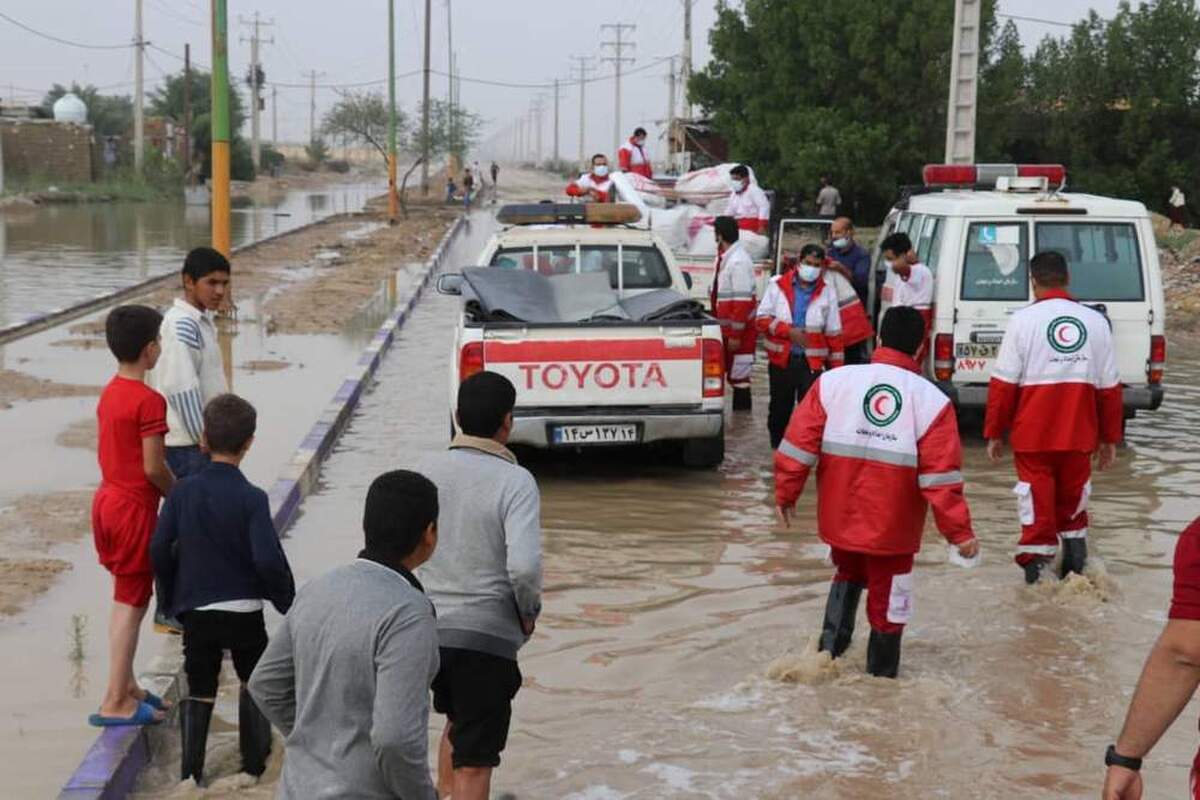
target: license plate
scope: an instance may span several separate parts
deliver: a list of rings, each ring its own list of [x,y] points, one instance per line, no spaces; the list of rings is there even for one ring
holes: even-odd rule
[[[579,445],[633,443],[638,443],[638,427],[634,424],[615,424],[613,425],[568,425],[553,427],[552,432],[553,443],[560,445]]]
[[[955,348],[956,357],[961,358],[996,358],[998,354],[999,344],[956,343]]]

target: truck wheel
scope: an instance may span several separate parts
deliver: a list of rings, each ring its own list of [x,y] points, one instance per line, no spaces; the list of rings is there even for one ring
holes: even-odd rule
[[[723,426],[719,433],[715,436],[707,438],[691,438],[683,441],[682,458],[684,466],[691,468],[714,468],[722,463],[725,453],[725,439]]]

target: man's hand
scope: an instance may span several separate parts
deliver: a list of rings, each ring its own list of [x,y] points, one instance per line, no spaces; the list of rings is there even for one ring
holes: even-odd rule
[[[1141,800],[1143,793],[1142,779],[1139,772],[1133,771],[1116,765],[1108,767],[1102,792],[1102,800]]]
[[[792,343],[798,345],[805,345],[805,330],[802,328],[793,326],[789,331],[789,338]]]
[[[1100,471],[1105,471],[1112,467],[1116,459],[1116,445],[1113,443],[1101,443],[1096,452],[1097,466]]]
[[[533,635],[536,625],[536,619],[532,618],[521,617],[520,622],[521,628],[526,637],[529,637]]]
[[[977,538],[973,537],[972,538],[957,545],[958,554],[965,559],[971,559],[978,555],[980,550],[980,544]]]
[[[827,269],[837,272],[848,280],[853,281],[853,276],[850,270],[844,265],[842,263],[835,260],[831,260],[826,265]]]
[[[989,439],[987,445],[987,454],[989,459],[994,463],[998,463],[1003,458],[1003,441],[997,438],[995,439]]]
[[[794,512],[794,504],[791,505],[783,506],[777,506],[776,510],[778,521],[786,528],[791,528],[791,518]]]

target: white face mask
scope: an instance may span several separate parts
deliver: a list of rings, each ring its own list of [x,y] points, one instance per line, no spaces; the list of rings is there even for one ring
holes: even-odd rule
[[[885,267],[889,270],[893,270],[894,268],[895,262],[891,260],[885,258],[883,261]]]
[[[739,192],[743,191],[746,187],[746,181],[741,179],[733,179],[731,182],[731,186],[734,192]]]
[[[815,282],[820,276],[821,272],[821,267],[805,263],[800,265],[798,269],[798,273],[801,280],[807,283]]]
[[[850,243],[850,239],[844,236],[833,240],[832,244],[835,248],[840,249],[845,249]]]
[[[639,147],[644,146],[645,142],[645,137],[638,137],[634,139],[634,144]]]
[[[606,164],[593,165],[593,174],[599,177],[603,177],[607,175],[609,170]]]

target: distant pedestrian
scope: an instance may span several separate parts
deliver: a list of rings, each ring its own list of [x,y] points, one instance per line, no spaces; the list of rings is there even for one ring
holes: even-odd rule
[[[420,470],[438,486],[440,543],[436,554],[419,571],[436,609],[442,664],[433,685],[435,710],[448,716],[438,757],[438,786],[441,796],[462,800],[487,800],[493,768],[499,765],[507,740],[514,698],[523,682],[516,654],[532,634],[541,609],[542,565],[539,489],[533,477],[505,446],[512,429],[516,390],[506,377],[485,370],[459,384],[456,415],[459,432],[447,450],[423,460]]]
[[[464,170],[463,179],[463,193],[464,209],[469,212],[475,184],[473,175],[470,169],[468,168]]]
[[[207,737],[219,682],[223,653],[229,650],[237,676],[242,683],[239,698],[239,744],[243,772],[259,777],[264,771],[271,744],[271,727],[251,698],[246,685],[268,642],[263,613],[263,600],[269,600],[279,613],[287,613],[296,592],[292,574],[272,521],[267,494],[247,480],[239,468],[255,437],[257,415],[253,406],[240,397],[228,393],[213,399],[204,409],[204,444],[212,459],[204,469],[179,482],[164,504],[150,548],[164,611],[183,623],[184,671],[187,677],[188,697],[180,702],[181,779],[203,783]]]
[[[1024,570],[1026,583],[1037,583],[1062,544],[1060,575],[1083,572],[1087,557],[1088,507],[1091,490],[1091,460],[1095,456],[1099,470],[1106,470],[1115,462],[1116,444],[1122,439],[1123,397],[1109,321],[1099,312],[1076,301],[1069,293],[1069,269],[1065,258],[1056,251],[1035,254],[1029,265],[1035,303],[1012,314],[1008,322],[988,387],[984,435],[992,462],[1000,461],[1004,435],[1008,433],[1018,479],[1015,489],[1021,533],[1015,561]]]
[[[1140,772],[1143,760],[1171,725],[1186,708],[1200,686],[1200,541],[1200,518],[1196,518],[1180,535],[1175,546],[1173,565],[1174,587],[1167,621],[1144,666],[1119,736],[1104,754],[1107,770],[1101,800],[1142,800],[1143,788]],[[1200,750],[1192,763],[1188,799],[1200,800]]]
[[[831,184],[829,178],[825,176],[820,176],[821,188],[816,197],[816,203],[819,217],[832,220],[838,216],[838,209],[842,202],[839,190]]]
[[[452,176],[448,174],[446,184],[446,196],[445,203],[448,205],[454,203],[458,188]]]
[[[643,127],[637,127],[630,138],[619,147],[618,154],[619,167],[622,171],[634,173],[647,178],[653,178],[653,171],[648,153],[645,148],[647,133]]]
[[[1171,230],[1186,228],[1187,218],[1186,199],[1181,189],[1177,186],[1173,186],[1169,201],[1169,216],[1171,223]]]
[[[498,176],[500,169],[499,165],[494,161],[490,164],[490,170],[493,187],[495,189],[498,185]]]
[[[913,357],[922,344],[924,327],[919,314],[908,307],[890,308],[881,324],[880,344],[869,365],[847,366],[822,374],[795,411],[774,457],[777,511],[787,526],[812,468],[816,465],[818,486],[817,512],[819,537],[829,546],[836,571],[829,591],[819,648],[837,659],[850,646],[860,594],[867,591],[867,617],[871,630],[867,653],[867,672],[880,677],[897,677],[903,630],[913,614],[913,557],[920,548],[928,507],[932,504],[937,528],[963,558],[972,559],[979,551],[963,489],[961,448],[954,405],[935,385],[923,378]]]
[[[94,497],[91,511],[95,547],[101,564],[113,577],[112,604],[109,625],[109,674],[99,711],[88,719],[92,725],[105,726],[154,723],[163,720],[162,700],[138,686],[133,670],[140,626],[152,594],[153,578],[150,556],[150,541],[156,523],[159,500],[170,492],[175,482],[164,455],[164,436],[167,432],[167,404],[163,397],[144,383],[146,373],[154,367],[160,356],[159,330],[163,317],[154,309],[136,304],[114,308],[105,320],[106,343],[117,361],[117,372],[104,389],[97,407],[98,457],[102,480]]]
[[[399,470],[377,476],[368,490],[363,517],[365,546],[353,563],[335,568],[305,584],[262,655],[248,686],[260,710],[285,735],[286,751],[277,797],[286,800],[334,800],[341,798],[433,800],[437,797],[430,774],[428,756],[429,688],[438,670],[437,626],[433,608],[414,572],[437,548],[438,495],[433,483],[417,473]]]

